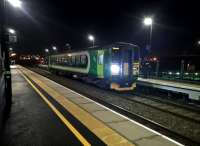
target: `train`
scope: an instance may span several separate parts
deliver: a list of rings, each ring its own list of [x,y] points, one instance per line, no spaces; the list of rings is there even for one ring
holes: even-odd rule
[[[140,62],[140,50],[138,46],[130,43],[121,42],[117,42],[112,44],[100,47],[92,47],[84,49],[78,50],[69,51],[65,53],[48,55],[45,60],[38,66],[42,67],[46,67],[50,71],[57,74],[66,74],[78,78],[83,79],[84,81],[93,83],[101,87],[122,91],[123,90],[131,90],[135,87],[135,83],[137,79],[139,74]]]

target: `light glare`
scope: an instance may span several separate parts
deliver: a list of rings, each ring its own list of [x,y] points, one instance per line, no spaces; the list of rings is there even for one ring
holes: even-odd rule
[[[45,52],[48,53],[49,51],[49,49],[45,49]]]
[[[52,47],[55,52],[57,49],[57,48],[58,47],[54,46]]]
[[[19,0],[7,0],[12,6],[16,7],[21,8],[22,4],[23,3]]]
[[[115,64],[113,64],[112,63],[111,68],[112,75],[118,75],[120,70],[120,69],[119,65]]]
[[[89,34],[88,38],[90,41],[94,41],[94,36],[90,35]]]
[[[153,21],[152,18],[148,17],[147,16],[144,20],[144,24],[148,26],[151,25],[152,25]]]
[[[13,29],[9,28],[8,31],[10,34],[15,34],[17,32]]]

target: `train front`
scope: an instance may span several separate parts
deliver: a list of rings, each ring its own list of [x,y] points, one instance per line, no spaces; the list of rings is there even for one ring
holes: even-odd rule
[[[110,66],[111,80],[111,89],[122,91],[128,90],[132,90],[135,86],[135,83],[139,74],[139,60],[140,58],[139,47],[135,45],[127,43],[118,43],[120,44],[115,44],[115,45],[111,47],[111,62]]]

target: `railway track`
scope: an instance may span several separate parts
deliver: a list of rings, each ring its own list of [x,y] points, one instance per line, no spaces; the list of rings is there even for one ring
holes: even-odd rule
[[[158,131],[170,137],[172,137],[179,141],[191,146],[200,145],[200,139],[199,141],[200,133],[200,113],[198,110],[194,110],[186,106],[182,106],[174,103],[166,102],[156,98],[130,94],[131,93],[119,93],[107,90],[106,91],[88,84],[83,83],[80,81],[69,79],[61,76],[57,76],[48,72],[48,71],[37,68],[28,68],[30,69],[67,87],[72,89],[97,101],[125,115]]]
[[[144,95],[139,94],[135,94],[135,96],[129,95],[124,96],[124,98],[126,98],[128,100],[140,103],[141,104],[145,104],[143,105],[148,106],[159,110],[164,112],[172,114],[179,117],[184,118],[193,122],[200,123],[200,110],[196,108],[193,108],[189,106],[179,104],[174,102],[170,102],[166,100],[159,99],[157,98]]]

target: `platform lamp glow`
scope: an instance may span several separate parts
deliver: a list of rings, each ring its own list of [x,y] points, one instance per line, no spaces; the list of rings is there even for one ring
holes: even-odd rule
[[[19,0],[6,0],[14,7],[21,8],[22,6],[22,2]]]
[[[150,30],[149,39],[149,44],[147,46],[148,48],[146,49],[150,50],[151,49],[152,37],[152,31],[153,19],[150,17],[145,17],[143,22],[145,26],[150,26]]]
[[[91,42],[92,40],[93,46],[94,48],[94,43],[95,39],[93,35],[89,35],[88,38]]]

